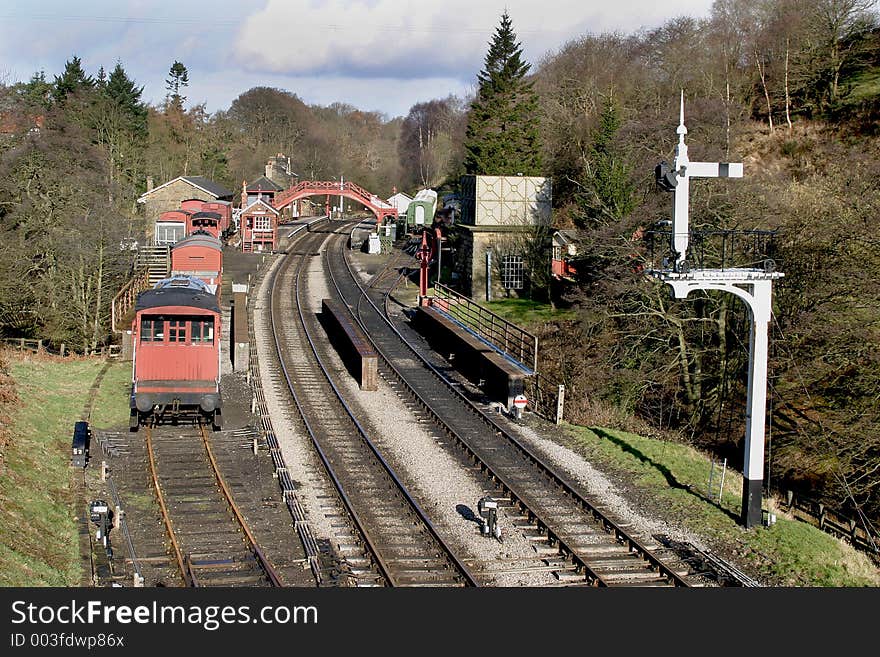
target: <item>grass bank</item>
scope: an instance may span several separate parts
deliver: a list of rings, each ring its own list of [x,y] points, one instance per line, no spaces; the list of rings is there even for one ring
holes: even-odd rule
[[[576,318],[576,313],[569,309],[554,309],[548,304],[522,298],[509,298],[489,302],[481,304],[508,321],[526,329],[548,322],[571,320]]]
[[[47,356],[8,354],[6,360],[20,400],[11,413],[11,439],[5,455],[3,475],[0,483],[0,586],[76,586],[79,582],[78,539],[74,505],[70,485],[69,459],[70,441],[74,422],[79,419],[88,397],[88,392],[102,365],[101,361],[64,359]]]
[[[105,373],[96,396],[90,418],[90,422],[93,428],[102,429],[117,428],[127,428],[129,419],[129,399],[131,383],[132,362],[115,362],[110,365]]]
[[[880,586],[880,573],[867,556],[841,541],[805,523],[788,517],[776,508],[778,522],[769,528],[761,527],[747,531],[737,524],[740,512],[742,477],[728,469],[720,503],[706,496],[710,465],[707,457],[688,445],[647,438],[616,430],[565,425],[565,436],[569,445],[604,469],[613,471],[622,479],[630,482],[636,496],[672,522],[707,538],[718,552],[734,555],[752,570],[775,585],[842,587]]]

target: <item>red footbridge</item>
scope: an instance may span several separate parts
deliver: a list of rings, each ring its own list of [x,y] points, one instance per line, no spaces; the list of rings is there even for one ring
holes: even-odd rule
[[[296,185],[276,195],[273,201],[273,206],[279,210],[300,199],[312,196],[322,195],[327,196],[326,208],[329,215],[329,197],[334,195],[348,198],[366,207],[376,216],[378,224],[382,224],[385,217],[397,218],[397,208],[357,184],[350,182],[316,181],[301,181]]]

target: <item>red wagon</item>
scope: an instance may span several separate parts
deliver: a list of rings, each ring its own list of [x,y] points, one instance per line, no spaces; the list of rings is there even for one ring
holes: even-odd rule
[[[171,249],[171,276],[194,276],[203,281],[208,287],[209,291],[219,296],[222,276],[222,245],[218,237],[207,234],[196,232],[177,242]]]
[[[174,277],[157,283],[156,287],[139,294],[135,307],[136,313],[132,328],[134,351],[132,385],[130,401],[130,428],[135,432],[141,423],[173,423],[183,420],[211,423],[216,431],[221,427],[220,356],[220,326],[221,316],[217,296],[209,291],[205,283],[194,277]]]

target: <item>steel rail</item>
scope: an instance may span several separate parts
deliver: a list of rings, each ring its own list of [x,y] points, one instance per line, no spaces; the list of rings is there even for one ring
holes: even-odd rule
[[[297,297],[297,304],[299,317],[313,354],[327,381],[333,390],[336,397],[357,429],[360,436],[379,462],[386,473],[391,479],[408,504],[428,530],[433,539],[438,543],[448,559],[461,573],[469,586],[478,586],[477,582],[464,564],[456,557],[451,549],[440,536],[435,527],[423,510],[385,459],[358,420],[355,413],[345,400],[332,378],[317,350],[313,336],[308,329],[299,296],[300,291],[299,278],[300,270],[297,276],[297,282],[295,286]]]
[[[357,530],[360,534],[381,576],[388,582],[392,581],[388,574],[387,566],[383,560],[371,536],[342,485],[327,457],[317,439],[316,434],[309,421],[299,397],[296,392],[284,359],[279,337],[279,331],[275,316],[275,297],[276,281],[280,272],[291,265],[287,262],[271,273],[269,282],[270,296],[270,315],[272,331],[280,366],[295,405],[319,457],[329,477],[347,510]],[[297,244],[305,240],[298,238]]]
[[[204,424],[199,424],[200,432],[216,481],[226,500],[248,543],[250,548],[273,587],[280,587],[284,586],[275,569],[263,552],[247,524],[229,489],[226,484],[215,458],[209,442],[207,429]]]
[[[345,249],[341,248],[340,253],[351,279],[360,291],[358,302],[358,313],[360,306],[360,300],[365,297],[376,313],[388,326],[405,346],[481,420],[499,435],[503,437],[524,456],[530,460],[544,475],[549,477],[565,492],[621,543],[637,553],[676,586],[685,587],[690,586],[682,577],[664,563],[637,539],[630,535],[582,496],[566,478],[556,472],[530,449],[479,409],[441,372],[421,355],[376,305],[360,282],[345,254]],[[489,467],[469,446],[466,441],[447,425],[426,399],[411,387],[396,367],[374,342],[374,346],[397,377],[430,414],[478,461],[484,465],[493,478],[503,485],[508,492],[519,500],[520,504],[528,508],[515,492],[511,485]],[[609,585],[600,574],[596,572],[561,540],[532,510],[528,511],[543,526],[549,537],[556,542],[601,586]],[[331,269],[331,277],[340,295],[344,298]],[[365,328],[359,316],[358,323]]]
[[[236,521],[241,529],[250,550],[263,570],[272,586],[279,587],[284,586],[275,570],[257,543],[222,476],[207,437],[207,428],[200,423],[199,428],[202,440],[216,481]],[[148,424],[146,428],[146,443],[151,476],[158,500],[165,527],[170,540],[179,571],[187,587],[198,587],[199,583],[189,554],[184,555],[176,534],[159,480],[152,437],[152,428]]]
[[[318,352],[313,336],[306,323],[300,293],[301,287],[300,280],[306,260],[302,258],[299,264],[294,285],[298,314],[301,325],[315,359],[336,397],[357,430],[360,437],[371,451],[406,502],[425,526],[431,536],[444,553],[448,561],[457,569],[467,585],[476,586],[477,582],[464,564],[456,558],[449,546],[444,542],[429,519],[383,457],[338,389]],[[351,501],[345,493],[342,484],[330,463],[302,409],[282,358],[274,323],[274,311],[272,317],[276,343],[286,378],[292,394],[315,447],[330,477],[365,539],[383,577],[393,586],[397,584],[393,571],[384,560],[376,541],[357,514]]]
[[[171,542],[178,568],[186,586],[194,586],[189,565],[189,556],[184,558],[172,524],[158,478],[152,441],[152,427],[148,424],[145,428],[145,438],[152,481],[156,492],[165,528]]]
[[[441,416],[427,399],[412,387],[400,371],[374,341],[377,352],[381,354],[386,364],[434,420],[466,450],[473,460],[482,465],[493,480],[499,484],[535,518],[548,534],[548,538],[559,546],[561,552],[567,552],[571,557],[598,586],[605,587],[610,586],[601,574],[592,569],[587,562],[582,559],[557,535],[550,529],[547,523],[541,520],[515,492],[511,484],[502,476],[495,472]],[[360,290],[357,304],[358,322],[366,332],[366,327],[360,316],[360,303],[365,297],[377,314],[388,323],[397,336],[444,383],[449,384],[449,380],[438,373],[431,363],[424,360],[383,314],[369,297],[366,289],[360,284],[350,266],[349,261],[344,260],[352,279]],[[334,284],[344,299],[335,277]],[[477,414],[482,414],[479,410],[469,404]],[[448,386],[460,395],[459,391],[452,386]]]

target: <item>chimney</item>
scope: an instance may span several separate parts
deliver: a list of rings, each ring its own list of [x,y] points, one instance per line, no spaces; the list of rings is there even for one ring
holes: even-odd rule
[[[243,180],[242,184],[241,201],[241,208],[244,209],[247,205],[247,194],[246,181]]]
[[[148,176],[146,180],[147,190],[148,192],[153,190],[154,188],[154,180],[152,176]]]

